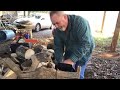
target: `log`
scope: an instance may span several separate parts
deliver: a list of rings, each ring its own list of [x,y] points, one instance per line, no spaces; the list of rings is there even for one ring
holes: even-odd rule
[[[6,53],[10,53],[10,48],[9,47],[11,43],[11,40],[7,40],[9,41],[0,42],[0,56],[2,56],[2,54]]]
[[[69,72],[61,71],[57,71],[57,76],[56,74],[58,80],[59,79],[79,79],[79,73],[77,72]]]
[[[3,77],[0,73],[0,79],[4,78]]]
[[[57,72],[54,68],[52,68],[41,67],[32,72],[22,73],[21,74],[19,78],[20,79],[78,79],[79,77],[79,73],[77,72],[67,72],[58,70]]]
[[[34,47],[35,54],[39,53],[43,50],[43,46],[42,45],[38,45]]]
[[[37,68],[40,62],[41,61],[38,61],[37,57],[34,55],[31,56],[32,64],[30,68],[30,71],[35,71]]]
[[[21,72],[21,70],[18,65],[13,62],[10,58],[6,58],[5,57],[4,62],[7,66],[9,68],[14,72],[15,72],[16,75],[19,76]]]
[[[35,53],[34,50],[27,48],[29,47],[23,47],[25,46],[21,45],[16,49],[16,52],[17,56],[21,58],[30,59],[32,55],[36,54]]]
[[[25,73],[21,73],[20,77],[17,78],[22,79],[56,79],[55,75],[56,77],[56,73],[54,72],[53,72],[52,68],[49,68],[41,67],[39,68],[34,71]]]
[[[10,68],[1,79],[17,79],[17,76]]]
[[[51,58],[52,54],[46,51],[42,51],[42,52],[36,54],[37,59],[41,62],[51,62],[53,60]]]

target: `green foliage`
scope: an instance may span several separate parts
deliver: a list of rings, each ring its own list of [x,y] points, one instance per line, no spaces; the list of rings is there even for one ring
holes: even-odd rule
[[[94,37],[95,42],[96,46],[96,49],[100,51],[105,51],[107,48],[108,50],[111,45],[112,39],[112,37],[104,37],[101,35],[99,36]],[[117,43],[117,47],[115,48],[119,48],[120,46],[120,41],[119,43],[120,36]]]
[[[112,41],[112,37],[107,38],[101,37],[96,37],[94,38],[95,40],[96,46],[101,47],[110,46]]]

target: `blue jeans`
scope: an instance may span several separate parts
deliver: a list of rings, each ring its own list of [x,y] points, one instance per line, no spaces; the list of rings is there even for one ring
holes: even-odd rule
[[[84,65],[80,66],[80,77],[79,75],[80,79],[84,79],[84,75],[87,64],[89,61],[89,59]],[[79,65],[79,63],[77,61],[75,65],[72,66],[77,69],[77,68]]]
[[[80,77],[80,79],[84,79],[84,75],[87,64],[87,63],[86,61],[85,65],[81,66]]]
[[[85,64],[80,67],[81,68],[80,71],[80,79],[84,79],[84,74],[87,64],[91,58],[91,53],[88,57],[88,58],[83,57],[82,59],[88,59],[88,60]],[[66,51],[64,57],[65,60],[69,58],[70,55],[71,57],[72,52],[70,51]],[[75,65],[72,66],[74,67],[72,68],[77,69],[78,66],[80,66],[80,64],[78,60],[75,64]],[[91,52],[92,52],[92,51],[91,50]]]

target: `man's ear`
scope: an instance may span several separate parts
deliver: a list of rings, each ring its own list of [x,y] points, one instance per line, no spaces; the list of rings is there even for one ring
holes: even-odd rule
[[[67,19],[67,15],[65,13],[64,18],[65,19]]]

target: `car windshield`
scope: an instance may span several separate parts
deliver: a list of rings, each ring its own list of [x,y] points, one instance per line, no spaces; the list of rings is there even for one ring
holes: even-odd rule
[[[28,16],[34,18],[39,19],[42,17],[39,15],[31,14],[33,15]]]
[[[40,16],[35,16],[36,19],[40,19],[42,17]]]

